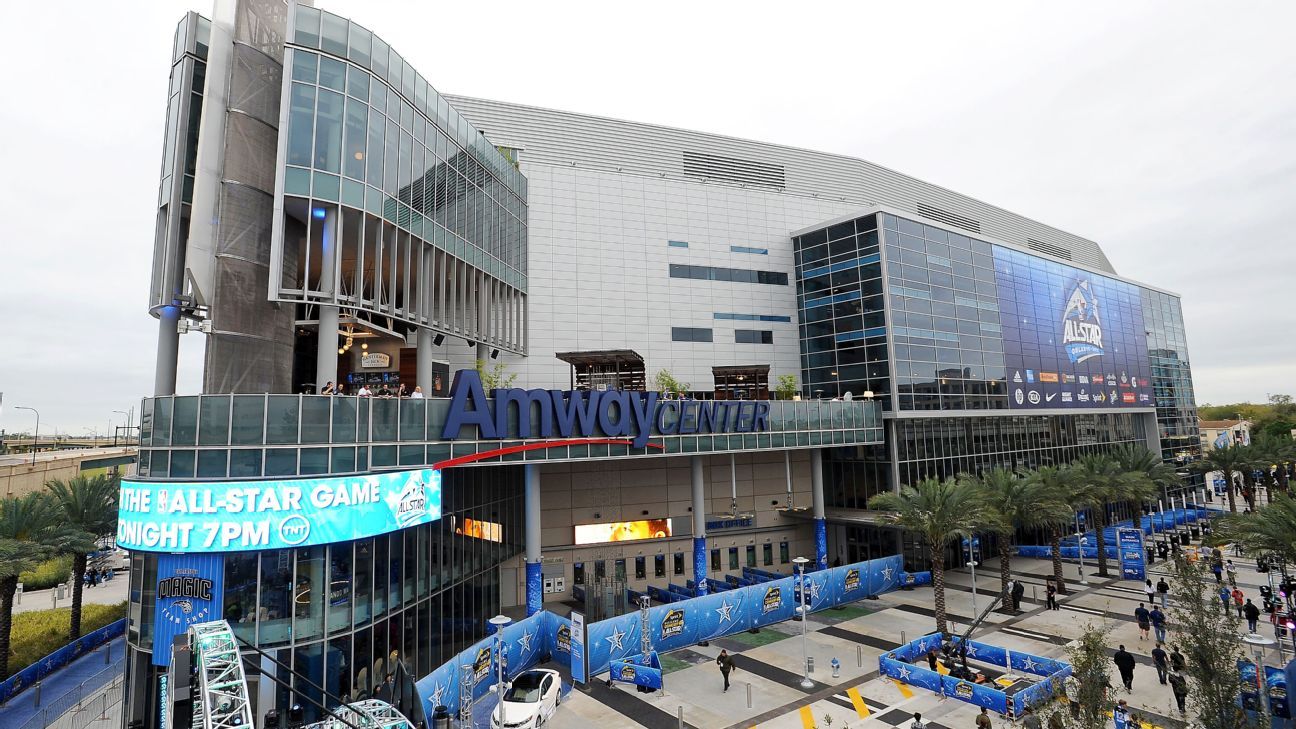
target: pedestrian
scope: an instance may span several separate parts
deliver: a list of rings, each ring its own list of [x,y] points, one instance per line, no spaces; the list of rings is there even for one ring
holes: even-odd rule
[[[1221,586],[1218,591],[1218,595],[1222,604],[1222,608],[1225,615],[1227,616],[1229,610],[1231,599],[1231,591],[1225,586]]]
[[[1255,606],[1252,600],[1248,598],[1243,608],[1243,610],[1248,626],[1249,633],[1255,634],[1257,631],[1257,624],[1260,614],[1259,606]]]
[[[1164,643],[1166,639],[1166,615],[1159,607],[1154,606],[1149,615],[1155,635],[1155,639],[1160,643]]]
[[[1154,604],[1156,591],[1154,586],[1150,578],[1145,580],[1145,585],[1144,589],[1148,605]]]
[[[1134,612],[1139,630],[1139,640],[1144,640],[1148,638],[1148,632],[1150,628],[1150,614],[1142,602]]]
[[[931,649],[926,655],[930,670],[937,671],[938,661],[938,657],[935,649]]]
[[[730,686],[729,678],[730,672],[736,669],[732,656],[727,653],[723,648],[716,660],[722,674],[724,684],[722,692],[726,692]]]
[[[1127,691],[1132,691],[1132,685],[1135,662],[1133,655],[1126,651],[1125,646],[1122,644],[1114,655],[1113,660],[1118,669],[1123,683]]]
[[[1177,647],[1173,647],[1169,657],[1172,671],[1177,672],[1183,672],[1186,667],[1186,661],[1183,655],[1178,651]]]
[[[1237,587],[1236,576],[1236,568],[1231,559],[1226,561],[1225,567],[1224,567],[1228,582],[1230,586],[1235,588]]]
[[[1046,582],[1046,607],[1050,610],[1058,610],[1059,608],[1056,597],[1057,593],[1057,588],[1055,582],[1051,579]]]
[[[921,713],[915,712],[913,715],[913,720],[908,729],[926,729],[926,724],[922,721],[922,717]]]
[[[986,707],[982,707],[975,720],[975,725],[976,729],[991,729],[992,724]]]
[[[1239,588],[1234,588],[1231,594],[1232,599],[1236,608],[1238,619],[1243,618],[1243,611],[1245,595]]]
[[[1168,654],[1164,651],[1163,644],[1159,642],[1151,653],[1157,673],[1159,682],[1164,686],[1167,682],[1167,675],[1169,667],[1168,662]]]
[[[1166,610],[1169,590],[1169,585],[1163,576],[1159,580],[1156,586],[1162,608]]]
[[[1006,611],[1015,611],[1016,607],[1013,603],[1016,589],[1016,581],[1012,579],[1009,579],[1005,587],[1004,600],[1004,606]]]
[[[1169,675],[1169,681],[1179,712],[1182,714],[1186,713],[1186,700],[1188,693],[1188,688],[1187,683],[1181,672],[1176,670]]]
[[[1131,726],[1131,720],[1130,711],[1126,700],[1121,699],[1114,708],[1113,713],[1113,721],[1116,729],[1126,729]]]
[[[1041,722],[1038,716],[1035,715],[1032,708],[1028,706],[1024,709],[1022,725],[1023,729],[1043,729]],[[983,707],[983,713],[985,710]]]
[[[1014,584],[1012,590],[1013,606],[1015,611],[1020,612],[1021,610],[1021,605],[1024,593],[1024,584],[1021,580],[1017,580]]]

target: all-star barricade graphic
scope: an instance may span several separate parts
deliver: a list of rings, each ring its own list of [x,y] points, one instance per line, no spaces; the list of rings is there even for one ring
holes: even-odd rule
[[[580,646],[589,679],[616,670],[618,679],[659,688],[660,664],[657,654],[704,641],[790,619],[796,607],[795,576],[775,578],[772,573],[746,572],[756,584],[658,606],[593,623],[585,627],[585,642]],[[811,611],[822,610],[911,585],[930,583],[930,573],[904,573],[902,556],[897,555],[806,574],[805,596]],[[508,680],[546,659],[570,669],[574,639],[571,620],[543,610],[503,629],[503,638]],[[463,665],[473,664],[481,649],[489,649],[491,637],[469,647],[416,683],[428,717],[441,705],[454,714],[459,708]],[[488,694],[496,679],[490,672],[473,683],[474,701]],[[649,632],[650,655],[644,657],[643,625]]]

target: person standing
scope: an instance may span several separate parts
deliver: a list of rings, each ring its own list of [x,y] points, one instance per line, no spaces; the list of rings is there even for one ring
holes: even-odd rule
[[[1166,615],[1159,607],[1154,606],[1149,614],[1157,643],[1164,643],[1166,639]]]
[[[1243,592],[1238,588],[1235,587],[1231,592],[1231,596],[1237,612],[1237,616],[1239,619],[1243,618],[1243,610],[1245,597]]]
[[[1012,595],[1014,611],[1019,612],[1022,610],[1021,605],[1024,593],[1024,583],[1020,580],[1016,580],[1012,588]]]
[[[1127,691],[1132,691],[1133,674],[1135,666],[1135,660],[1132,654],[1126,651],[1125,646],[1122,644],[1114,655],[1113,660],[1119,671],[1124,686]]]
[[[931,671],[938,671],[938,657],[934,648],[928,651],[926,658]]]
[[[1059,608],[1056,597],[1057,593],[1057,587],[1054,581],[1051,578],[1046,584],[1046,607],[1050,610],[1058,610]]]
[[[922,721],[922,717],[921,713],[915,712],[913,715],[913,719],[908,729],[926,729],[926,724]]]
[[[1038,716],[1035,715],[1032,708],[1028,706],[1024,709],[1022,725],[1023,729],[1043,729],[1041,722]],[[983,713],[985,710],[983,707]]]
[[[1212,560],[1211,570],[1216,580],[1217,584],[1222,584],[1222,566],[1220,560]]]
[[[1139,603],[1138,608],[1133,612],[1136,619],[1139,631],[1139,640],[1144,640],[1148,638],[1148,634],[1150,627],[1150,614],[1143,603]]]
[[[975,725],[976,729],[991,729],[992,725],[991,719],[988,715],[988,711],[986,707],[982,707],[975,720]]]
[[[1226,561],[1225,567],[1224,567],[1228,583],[1231,587],[1237,588],[1236,573],[1236,568],[1231,559]]]
[[[1144,590],[1146,596],[1147,604],[1151,605],[1154,603],[1156,591],[1154,586],[1150,578],[1146,578]]]
[[[1169,667],[1168,662],[1168,654],[1164,651],[1163,644],[1158,642],[1156,646],[1151,653],[1158,676],[1159,682],[1164,686],[1167,682],[1167,675]]]
[[[724,684],[722,692],[726,692],[730,686],[729,678],[731,671],[736,669],[732,656],[723,649],[716,660],[722,674]]]
[[[1260,608],[1254,604],[1252,600],[1248,598],[1243,608],[1243,612],[1248,625],[1248,632],[1253,634],[1257,632],[1257,625],[1260,614]]]
[[[1159,579],[1156,587],[1162,609],[1166,609],[1169,590],[1169,586],[1164,577]]]
[[[1188,688],[1187,683],[1181,672],[1175,671],[1169,675],[1169,681],[1178,709],[1181,714],[1186,714],[1186,700],[1188,693]]]

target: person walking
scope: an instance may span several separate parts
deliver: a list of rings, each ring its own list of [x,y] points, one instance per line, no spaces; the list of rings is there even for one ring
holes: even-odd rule
[[[1144,590],[1146,597],[1147,604],[1154,604],[1156,591],[1154,585],[1149,577],[1145,582]]]
[[[1024,594],[1024,583],[1020,580],[1016,580],[1012,587],[1012,592],[1013,608],[1015,612],[1021,612],[1022,609],[1021,605]]]
[[[1211,570],[1216,580],[1217,584],[1222,584],[1222,565],[1219,560],[1212,560]]]
[[[1168,655],[1163,647],[1163,643],[1158,642],[1156,646],[1151,653],[1158,676],[1159,682],[1164,686],[1167,682],[1167,675],[1169,667],[1168,659]]]
[[[1169,590],[1169,586],[1164,577],[1159,579],[1156,587],[1162,609],[1166,609]]]
[[[1183,672],[1186,668],[1186,661],[1184,656],[1178,651],[1177,647],[1173,647],[1169,657],[1170,661],[1170,665],[1173,672]]]
[[[1046,584],[1046,607],[1050,610],[1058,610],[1059,608],[1056,597],[1057,593],[1057,588],[1055,582],[1050,579]]]
[[[1148,638],[1148,634],[1150,627],[1150,614],[1143,603],[1139,603],[1138,608],[1133,612],[1136,619],[1139,631],[1139,640],[1144,640]]]
[[[1222,586],[1219,588],[1218,595],[1222,604],[1222,608],[1225,615],[1227,615],[1230,607],[1231,597],[1231,592],[1226,586]]]
[[[1023,729],[1043,729],[1041,721],[1030,706],[1026,706],[1024,710],[1022,724]]]
[[[982,707],[975,720],[975,725],[976,729],[991,729],[992,723],[986,707]]]
[[[1174,671],[1169,676],[1169,681],[1178,709],[1181,714],[1186,714],[1186,700],[1188,693],[1188,687],[1185,679],[1180,671]]]
[[[1257,607],[1249,597],[1243,607],[1243,612],[1248,625],[1248,632],[1254,635],[1257,631],[1257,625],[1261,610]]]
[[[1132,691],[1132,684],[1135,665],[1135,659],[1132,654],[1126,651],[1125,646],[1122,644],[1114,655],[1113,660],[1119,671],[1124,686],[1127,691]]]
[[[1237,584],[1236,578],[1237,574],[1236,568],[1231,559],[1227,560],[1224,568],[1229,586],[1236,588]]]
[[[915,712],[913,715],[913,719],[908,729],[926,729],[926,724],[922,721],[922,717],[921,713]]]
[[[731,671],[736,669],[732,656],[723,648],[716,660],[722,674],[724,684],[722,692],[726,692],[730,686],[729,678]]]
[[[1231,596],[1237,612],[1237,616],[1239,619],[1243,618],[1243,610],[1245,598],[1243,591],[1238,588],[1234,588],[1231,593]]]
[[[1166,615],[1159,607],[1154,606],[1150,612],[1149,616],[1154,632],[1157,643],[1164,643],[1166,639]]]

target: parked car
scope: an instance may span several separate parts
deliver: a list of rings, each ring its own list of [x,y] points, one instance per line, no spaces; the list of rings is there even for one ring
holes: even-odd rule
[[[531,669],[517,676],[506,689],[502,704],[493,710],[491,723],[492,729],[538,729],[554,714],[561,699],[561,678],[558,671],[550,669]]]

